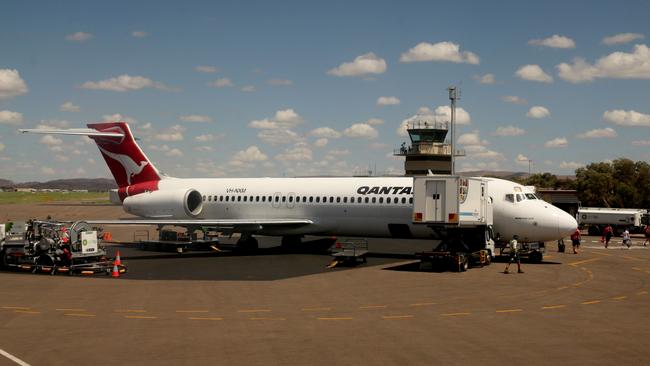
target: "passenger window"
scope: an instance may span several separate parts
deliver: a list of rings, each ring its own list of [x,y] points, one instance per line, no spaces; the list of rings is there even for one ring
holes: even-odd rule
[[[341,198],[339,197],[337,197],[336,200],[337,203],[340,203],[341,202]]]
[[[289,196],[289,202],[293,202],[293,196]]]
[[[206,196],[204,195],[203,194],[202,199],[205,203],[206,199]]]
[[[208,196],[208,201],[210,202],[212,200],[212,196]]]
[[[362,203],[362,197],[357,197],[357,203]]]
[[[262,196],[262,202],[265,202],[266,200],[266,196]]]
[[[275,197],[275,202],[279,202],[280,197],[278,196]]]
[[[225,199],[227,201],[229,201],[229,196],[226,196]]]
[[[327,197],[323,197],[323,203],[326,203],[327,201]]]
[[[255,196],[255,201],[258,202],[259,202],[260,197],[259,196]]]
[[[272,196],[268,196],[268,201],[271,202],[272,202]]]
[[[237,201],[240,202],[241,200],[241,196],[237,196]]]
[[[379,199],[379,203],[383,203],[383,197],[380,197]]]
[[[345,197],[343,199],[343,203],[347,203],[348,199],[349,198]]]
[[[282,196],[282,202],[286,202],[286,196]]]
[[[320,203],[320,198],[318,195],[316,198],[316,203]]]
[[[313,201],[313,196],[310,196],[309,198],[309,202],[312,203]]]
[[[248,201],[247,200],[247,196],[244,196],[243,199],[244,202]]]
[[[372,197],[372,203],[376,203],[376,197]]]
[[[364,199],[365,203],[369,203],[369,197],[365,197],[365,201]]]
[[[402,197],[401,202],[403,204],[407,203],[406,202],[406,198],[404,197]]]
[[[329,202],[332,203],[334,202],[334,197],[331,197],[330,195]]]
[[[223,196],[220,196],[219,199],[220,202],[223,201]]]
[[[505,198],[506,201],[514,203],[514,194],[507,194],[506,193]]]
[[[409,199],[409,204],[412,204],[413,203],[413,199],[411,196]]]

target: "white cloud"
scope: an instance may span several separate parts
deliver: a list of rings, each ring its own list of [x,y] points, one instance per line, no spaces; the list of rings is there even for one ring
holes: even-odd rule
[[[559,72],[558,75],[563,79],[572,83],[577,83],[591,81],[597,78],[636,79],[650,79],[650,48],[644,44],[639,44],[634,47],[633,53],[617,52],[612,53],[597,60],[595,64],[590,64],[581,58],[575,58],[572,64],[566,63],[562,63],[556,66]]]
[[[478,56],[472,52],[466,51],[460,52],[460,46],[452,42],[441,42],[433,44],[424,42],[422,42],[401,55],[400,62],[444,61],[458,63],[479,64],[480,61]]]
[[[381,74],[386,71],[387,67],[385,60],[377,56],[371,52],[358,56],[351,62],[343,63],[337,67],[330,70],[326,73],[340,77],[351,76],[362,76],[370,74]]]
[[[618,125],[627,126],[641,126],[650,127],[650,115],[637,112],[633,110],[625,111],[627,110],[610,110],[604,112],[603,117],[604,120],[614,123]]]
[[[268,81],[267,79],[267,84],[271,85],[280,86],[288,86],[293,85],[293,81],[292,80],[284,79],[269,79]]]
[[[543,39],[534,39],[527,42],[532,45],[536,45],[554,48],[559,48],[566,49],[575,48],[575,44],[574,40],[568,37],[555,34],[556,35]]]
[[[547,148],[560,148],[567,147],[568,145],[568,140],[563,137],[559,137],[545,142],[544,146]]]
[[[497,127],[496,131],[491,135],[495,136],[519,136],[525,134],[525,130],[514,126],[499,126],[501,127]]]
[[[341,137],[341,133],[329,127],[321,127],[313,130],[310,133],[311,136],[322,138],[332,138],[336,139]]]
[[[134,31],[130,34],[134,37],[137,38],[144,38],[148,36],[148,33],[144,31]]]
[[[182,151],[181,150],[177,148],[174,148],[165,153],[166,156],[171,157],[181,157],[184,155]]]
[[[80,88],[96,90],[103,90],[119,92],[125,92],[138,90],[146,88],[151,88],[169,91],[173,89],[160,82],[141,76],[131,76],[127,74],[124,74],[119,76],[99,81],[88,81],[82,84]]]
[[[516,158],[515,161],[517,164],[524,165],[528,165],[530,160],[528,157],[520,153]]]
[[[243,86],[240,90],[244,92],[254,92],[256,91],[256,87],[252,85],[245,85],[247,86]]]
[[[59,109],[62,112],[80,112],[80,108],[79,106],[72,103],[72,102],[69,101],[62,104]]]
[[[550,75],[546,74],[539,65],[529,64],[530,65],[525,65],[521,67],[516,71],[515,75],[522,79],[532,81],[547,83],[552,83],[553,79]]]
[[[349,155],[350,153],[350,151],[346,149],[336,149],[328,151],[328,155],[337,156],[342,156]]]
[[[520,105],[526,104],[528,103],[526,99],[518,97],[519,96],[504,96],[501,98],[504,102],[516,104],[522,104]]]
[[[220,70],[217,67],[204,65],[199,65],[200,66],[197,66],[193,69],[197,72],[206,73],[216,73]]]
[[[277,145],[288,144],[298,142],[303,140],[303,138],[293,131],[283,128],[279,128],[275,129],[267,129],[260,131],[257,135],[257,137],[266,142],[272,145]]]
[[[574,170],[584,166],[584,164],[576,162],[570,162],[562,161],[559,166],[563,169],[570,169]]]
[[[307,161],[312,160],[312,152],[309,148],[305,147],[296,147],[291,149],[287,149],[282,153],[276,155],[275,159],[282,161]]]
[[[249,122],[248,126],[252,128],[263,129],[273,129],[278,128],[278,126],[277,122],[267,119],[264,119],[260,120],[254,120],[250,122]]]
[[[198,123],[211,122],[213,121],[211,117],[204,115],[197,115],[191,114],[193,115],[183,115],[179,116],[179,119],[184,122],[194,122]]]
[[[402,121],[402,122],[395,132],[400,136],[408,136],[407,129],[408,125],[412,123],[419,123],[424,126],[425,123],[429,124],[450,122],[451,118],[451,108],[448,106],[440,106],[434,111],[427,107],[420,107],[416,114]],[[471,123],[471,115],[461,107],[456,107],[456,125],[466,125]]]
[[[376,104],[376,105],[380,106],[395,105],[399,105],[401,100],[396,97],[392,96],[382,96],[377,99]]]
[[[496,162],[478,162],[474,163],[462,163],[459,170],[464,172],[471,171],[490,170],[492,171],[501,170],[500,165]]]
[[[1,110],[0,113],[0,124],[4,124],[17,125],[21,124],[23,121],[23,117],[22,113],[10,111],[8,110]]]
[[[457,143],[465,145],[486,145],[488,141],[482,140],[480,139],[479,132],[478,130],[474,130],[474,131],[460,135],[457,140]]]
[[[635,40],[644,38],[644,34],[634,33],[623,33],[617,34],[612,36],[604,37],[602,43],[609,45],[624,44]]]
[[[187,129],[180,125],[176,125],[167,129],[161,133],[153,135],[155,139],[163,141],[181,141],[184,139],[183,132]]]
[[[479,159],[500,160],[504,160],[504,154],[491,150],[489,150],[486,146],[482,145],[466,145],[465,148],[468,158],[473,159]],[[488,142],[483,140],[480,142],[484,144]]]
[[[650,140],[635,140],[630,143],[635,146],[650,146]]]
[[[377,118],[371,118],[364,122],[372,126],[380,125],[384,124],[384,120]]]
[[[41,120],[39,124],[36,127],[36,129],[60,129],[67,128],[70,126],[70,122],[65,120]],[[85,139],[92,141],[88,138]],[[90,143],[94,144],[94,141]],[[79,141],[84,141],[83,139]]]
[[[194,138],[196,141],[201,142],[207,142],[214,141],[223,137],[223,135],[205,134],[201,135],[199,135]]]
[[[378,134],[377,130],[368,124],[364,123],[356,123],[347,128],[343,132],[343,134],[348,137],[355,138],[363,138],[372,139],[377,138]]]
[[[275,118],[277,122],[291,125],[295,125],[304,122],[303,118],[292,109],[287,109],[281,110],[276,111]]]
[[[617,137],[617,133],[614,129],[607,127],[609,128],[598,129],[594,129],[577,135],[578,138],[588,139],[599,138],[612,138]]]
[[[319,138],[314,142],[314,146],[319,147],[323,147],[327,145],[329,141],[327,138]]]
[[[493,74],[489,73],[488,74],[480,75],[478,75],[474,77],[479,83],[484,84],[495,84],[496,82],[495,76]]]
[[[257,146],[253,145],[246,149],[238,152],[233,156],[232,160],[236,161],[245,162],[251,162],[264,161],[268,159],[268,156],[261,151]]]
[[[79,42],[84,42],[93,38],[94,38],[94,35],[90,33],[80,31],[75,33],[65,36],[66,41]]]
[[[28,93],[28,88],[24,80],[20,76],[19,72],[14,69],[0,69],[0,99],[7,99],[24,94]]]
[[[129,124],[137,124],[138,120],[132,117],[120,114],[121,113],[114,113],[116,114],[111,114],[103,115],[102,117],[103,121],[108,122],[126,122]]]
[[[550,115],[550,111],[545,107],[541,106],[532,106],[526,114],[527,117],[532,118],[539,119],[547,117]]]
[[[213,87],[220,88],[230,87],[234,87],[234,83],[232,82],[230,78],[225,77],[223,78],[219,78],[209,83],[208,85]]]
[[[50,167],[42,167],[41,169],[41,173],[47,175],[54,175],[56,173],[54,169]]]
[[[213,152],[214,150],[215,149],[211,146],[198,146],[193,149],[200,152]]]
[[[63,140],[55,137],[52,135],[45,135],[40,139],[40,143],[49,147],[61,145],[63,142]]]

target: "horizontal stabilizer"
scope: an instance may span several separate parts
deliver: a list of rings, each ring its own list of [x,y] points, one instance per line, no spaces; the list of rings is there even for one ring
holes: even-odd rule
[[[79,135],[93,137],[116,137],[121,138],[125,136],[123,133],[117,132],[102,132],[94,129],[86,128],[76,128],[72,129],[59,130],[45,129],[18,129],[22,133],[27,133],[50,134],[73,135]]]

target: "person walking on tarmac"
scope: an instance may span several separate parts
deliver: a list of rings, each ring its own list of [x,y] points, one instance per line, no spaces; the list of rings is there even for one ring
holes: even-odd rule
[[[629,250],[630,248],[631,250],[631,244],[632,244],[629,232],[627,228],[626,228],[622,235],[621,234],[623,241],[622,239],[622,244],[627,246]]]
[[[603,232],[603,238],[600,239],[603,240],[604,238],[605,248],[607,248],[611,239],[613,235],[613,230],[611,226],[611,225],[608,224],[604,229]]]
[[[518,272],[519,273],[524,273],[521,269],[521,265],[519,253],[519,245],[517,240],[519,236],[515,235],[514,235],[512,239],[509,243],[510,251],[510,259],[503,273],[508,275],[509,271],[508,271],[510,264],[511,264],[515,261],[517,262]]]
[[[579,229],[575,229],[577,230],[571,235],[571,239],[573,248],[573,252],[574,254],[578,254],[578,250],[580,246],[581,236],[580,230]]]

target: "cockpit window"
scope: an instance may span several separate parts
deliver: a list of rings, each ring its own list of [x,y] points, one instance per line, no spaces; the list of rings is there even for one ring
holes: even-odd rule
[[[509,202],[513,202],[514,204],[514,195],[512,194],[506,194],[505,196],[505,200]]]
[[[536,200],[537,198],[534,194],[530,193],[527,193],[525,194],[528,199],[532,200]]]
[[[524,199],[522,194],[516,194],[516,198],[517,202],[519,202],[523,200]]]

